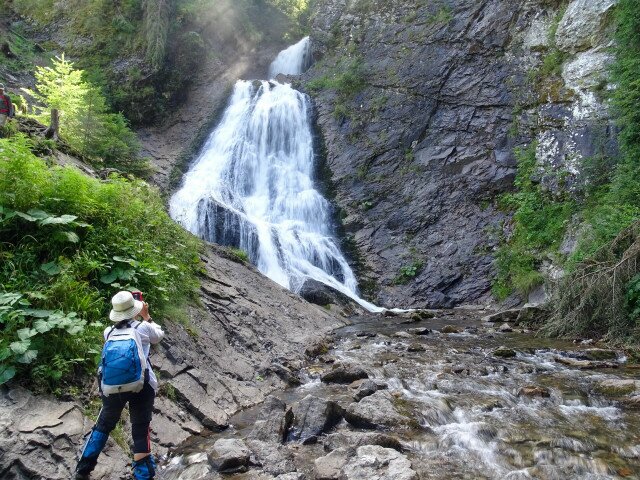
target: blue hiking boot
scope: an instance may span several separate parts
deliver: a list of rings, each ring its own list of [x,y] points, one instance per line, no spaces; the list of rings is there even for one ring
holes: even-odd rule
[[[133,478],[136,480],[147,480],[154,479],[155,477],[156,464],[153,455],[150,455],[138,461],[134,461],[132,465],[133,469]]]
[[[76,468],[76,479],[80,480],[84,480],[88,479],[90,474],[94,469],[97,463],[98,458],[101,452],[104,448],[108,439],[108,434],[97,430],[93,429],[89,435],[81,454],[81,457]]]

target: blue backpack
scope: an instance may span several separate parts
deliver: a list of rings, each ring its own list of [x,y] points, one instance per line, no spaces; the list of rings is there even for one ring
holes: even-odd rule
[[[125,321],[113,327],[109,332],[102,351],[101,362],[99,373],[101,377],[101,391],[106,396],[117,393],[132,392],[139,392],[143,389],[148,366],[148,362],[144,354],[141,338],[137,330],[141,323],[137,322],[135,326],[131,327],[131,321]]]

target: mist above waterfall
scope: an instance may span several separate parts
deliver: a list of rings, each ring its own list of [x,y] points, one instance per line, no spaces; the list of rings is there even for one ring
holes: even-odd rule
[[[313,174],[315,170],[310,100],[307,96],[288,85],[273,81],[251,81],[239,80],[236,84],[228,106],[220,123],[210,136],[201,153],[184,179],[183,185],[170,201],[170,215],[191,232],[209,241],[240,248],[248,253],[251,260],[261,272],[280,284],[296,292],[300,290],[307,279],[314,279],[347,295],[371,311],[378,308],[358,297],[356,277],[339,248],[333,231],[330,205],[314,186]],[[309,40],[304,40],[282,52],[270,68],[271,73],[300,74],[308,61]]]

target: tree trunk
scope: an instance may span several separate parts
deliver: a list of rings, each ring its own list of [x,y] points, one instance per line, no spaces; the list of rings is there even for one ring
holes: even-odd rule
[[[49,139],[53,139],[58,140],[59,120],[59,111],[56,109],[51,109],[51,118],[50,125],[45,132],[45,138]]]

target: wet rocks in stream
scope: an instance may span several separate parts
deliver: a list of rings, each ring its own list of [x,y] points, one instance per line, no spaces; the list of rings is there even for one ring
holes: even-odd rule
[[[299,441],[303,444],[315,443],[320,435],[328,431],[342,420],[344,413],[344,409],[336,402],[322,399],[312,395],[309,395],[293,405],[292,409],[294,417],[293,423],[288,434],[288,441]]]
[[[342,432],[333,433],[325,437],[323,444],[325,451],[332,451],[341,448],[355,448],[366,445],[377,445],[386,448],[390,448],[402,452],[405,450],[400,440],[396,437],[385,433],[374,432],[340,431]]]
[[[375,381],[368,379],[358,384],[355,382],[353,382],[357,384],[353,386],[358,389],[354,395],[354,400],[357,402],[368,396],[373,395],[376,391],[386,389],[387,385],[385,384],[381,384]]]
[[[401,414],[396,407],[394,402],[395,398],[388,391],[378,391],[373,394],[364,398],[358,402],[351,403],[345,410],[344,416],[348,423],[358,428],[373,429],[390,429],[396,427],[408,426],[411,422],[409,417]]]
[[[359,367],[353,365],[337,364],[330,371],[321,377],[322,382],[326,383],[347,384],[351,383],[357,380],[365,379],[369,377],[366,371]]]
[[[395,450],[377,445],[367,445],[356,448],[339,448],[324,457],[318,458],[315,462],[315,480],[362,480],[367,479],[390,480],[415,480],[419,477],[413,469],[410,460],[404,455]]]
[[[268,396],[264,402],[257,420],[253,429],[250,434],[251,439],[277,443],[283,443],[286,439],[286,435],[292,424],[294,418],[292,410],[281,400],[273,396]]]
[[[234,439],[220,439],[215,442],[212,449],[208,454],[209,461],[214,470],[223,473],[235,473],[244,472],[248,470],[251,452],[247,446],[242,440]]]

